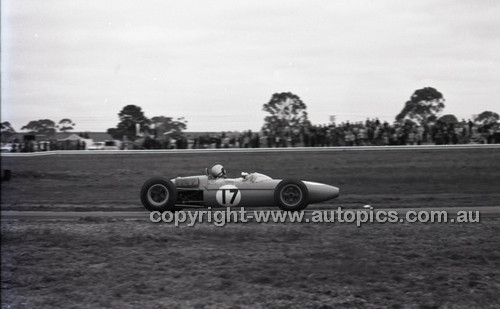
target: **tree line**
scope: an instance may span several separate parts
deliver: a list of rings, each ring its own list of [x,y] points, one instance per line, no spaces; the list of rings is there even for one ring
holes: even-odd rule
[[[75,123],[71,119],[67,118],[63,118],[57,123],[49,119],[42,119],[29,121],[29,123],[23,126],[20,130],[28,130],[27,134],[42,135],[49,136],[53,136],[57,131],[62,132],[69,132],[74,129]],[[2,141],[8,141],[16,132],[15,130],[9,121],[5,121],[1,123],[1,137]]]
[[[187,122],[183,117],[177,118],[164,116],[146,117],[141,107],[134,105],[126,105],[118,114],[119,122],[115,127],[107,129],[107,133],[115,139],[133,141],[143,137],[149,142],[172,138],[179,138],[187,127]],[[284,139],[291,132],[302,132],[313,126],[308,117],[307,106],[298,95],[290,92],[274,93],[268,102],[261,107],[267,114],[263,120],[262,133]],[[431,86],[415,90],[401,110],[395,117],[395,123],[417,126],[432,126],[438,123],[457,123],[458,119],[454,115],[448,114],[439,117],[445,107],[445,100],[443,94]],[[56,123],[49,119],[32,120],[20,129],[27,130],[29,134],[38,134],[52,137],[57,132],[68,132],[74,129],[75,124],[70,118],[65,118]],[[473,122],[483,125],[489,125],[497,123],[500,115],[492,111],[485,111],[474,117]],[[7,141],[12,135],[16,133],[11,124],[7,121],[2,123],[1,133],[3,141]]]
[[[308,119],[307,108],[306,104],[296,95],[290,92],[273,94],[269,102],[263,105],[263,110],[270,114],[264,118],[263,133],[266,135],[275,137],[281,140],[289,139],[291,134],[293,136],[298,136],[308,132],[314,127]],[[428,128],[440,124],[449,124],[458,123],[458,119],[453,114],[447,114],[439,117],[445,107],[445,100],[442,93],[431,87],[426,87],[416,90],[405,103],[400,113],[397,114],[394,121],[396,125],[405,126],[424,127]],[[473,121],[478,124],[487,126],[497,123],[499,119],[499,115],[491,111],[485,111],[474,117]]]
[[[113,138],[121,140],[125,139],[131,141],[133,141],[140,137],[150,137],[153,139],[159,139],[166,138],[166,136],[179,136],[187,127],[187,122],[183,117],[177,118],[162,116],[156,116],[149,119],[144,114],[141,107],[134,105],[127,105],[118,113],[119,121],[116,127],[110,128],[107,131]]]

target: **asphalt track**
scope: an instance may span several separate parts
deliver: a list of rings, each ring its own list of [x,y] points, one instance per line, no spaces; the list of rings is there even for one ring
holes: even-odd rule
[[[133,211],[129,212],[115,211],[91,211],[87,212],[75,211],[1,211],[1,221],[14,220],[27,220],[31,221],[42,220],[78,220],[84,218],[118,219],[137,220],[145,220],[149,221],[149,212],[145,211]],[[399,218],[404,218],[409,211],[421,212],[424,211],[428,212],[435,211],[443,211],[447,212],[449,218],[455,218],[458,211],[479,211],[480,218],[500,218],[500,206],[479,206],[477,207],[450,207],[428,208],[401,208],[379,209],[373,209],[373,212],[384,211],[397,211]],[[305,209],[305,218],[311,218],[315,209]],[[363,208],[357,209],[341,209],[344,211],[370,211]],[[260,209],[244,208],[248,212],[255,210],[264,210],[277,211],[273,209]],[[319,211],[336,211],[338,207],[332,207],[332,209],[322,209]],[[194,212],[207,209],[185,210],[187,211]],[[225,208],[219,209],[212,209],[212,211],[220,210],[225,211]],[[236,208],[235,211],[239,211],[240,208]]]

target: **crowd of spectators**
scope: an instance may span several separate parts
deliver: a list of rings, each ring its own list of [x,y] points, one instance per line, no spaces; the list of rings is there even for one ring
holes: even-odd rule
[[[186,147],[191,148],[253,148],[266,147],[270,148],[279,147],[320,147],[343,146],[373,146],[396,145],[411,145],[434,144],[438,145],[449,144],[485,144],[500,143],[500,131],[498,123],[487,125],[476,124],[469,120],[456,123],[449,123],[439,122],[430,126],[421,126],[410,123],[412,122],[390,124],[386,122],[382,122],[377,119],[368,119],[364,122],[357,122],[353,123],[347,122],[339,124],[309,126],[301,130],[294,130],[286,129],[276,134],[264,131],[257,133],[250,131],[239,133],[227,133],[204,135],[195,138],[187,137]]]
[[[450,144],[487,144],[500,143],[500,130],[499,123],[487,124],[477,124],[470,120],[452,123],[438,122],[432,125],[416,125],[411,122],[389,124],[388,122],[382,122],[377,119],[368,119],[363,122],[347,122],[339,124],[321,125],[312,125],[299,130],[294,130],[287,128],[282,128],[280,132],[273,133],[265,131],[259,132],[246,131],[242,132],[232,132],[210,133],[192,135],[188,133],[182,134],[159,141],[149,136],[142,138],[141,142],[123,142],[115,149],[194,149],[217,148],[248,148],[307,147],[362,146],[409,145],[426,145],[433,144],[437,145]],[[79,150],[89,149],[83,141],[33,141],[25,143],[12,143],[8,151],[15,152],[24,152],[73,149]],[[6,150],[2,146],[2,151]]]
[[[58,141],[53,139],[40,141],[21,141],[17,138],[10,143],[2,144],[2,152],[37,152],[41,151],[62,150],[83,150],[87,149],[86,141]]]

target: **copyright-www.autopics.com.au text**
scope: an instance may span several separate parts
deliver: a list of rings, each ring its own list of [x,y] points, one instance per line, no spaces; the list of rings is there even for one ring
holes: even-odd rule
[[[294,211],[296,212],[271,210],[254,210],[248,211],[243,208],[236,209],[228,207],[224,210],[220,209],[211,209],[209,206],[206,210],[202,210],[166,212],[155,211],[151,212],[149,217],[151,222],[158,223],[172,223],[176,226],[193,226],[199,223],[209,223],[221,227],[229,223],[245,223],[250,222],[263,223],[341,223],[354,224],[359,227],[366,223],[476,223],[480,222],[480,212],[472,210],[460,210],[453,212],[441,210],[383,210],[363,209],[356,210],[350,209],[343,210],[341,206],[334,210]]]

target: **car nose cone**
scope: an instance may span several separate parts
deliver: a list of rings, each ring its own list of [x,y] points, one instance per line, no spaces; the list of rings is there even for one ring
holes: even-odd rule
[[[335,198],[339,196],[339,192],[340,192],[339,188],[333,186],[329,186],[331,187],[330,191],[331,189],[331,194],[334,196],[331,198]]]
[[[329,196],[328,197],[328,199],[332,199],[338,197],[339,195],[339,188],[333,186],[327,185],[325,185],[324,192],[325,190],[325,195]]]
[[[307,186],[309,193],[309,197],[310,203],[313,203],[325,201],[335,198],[339,196],[339,188],[329,185],[319,183],[311,182],[304,182]]]

